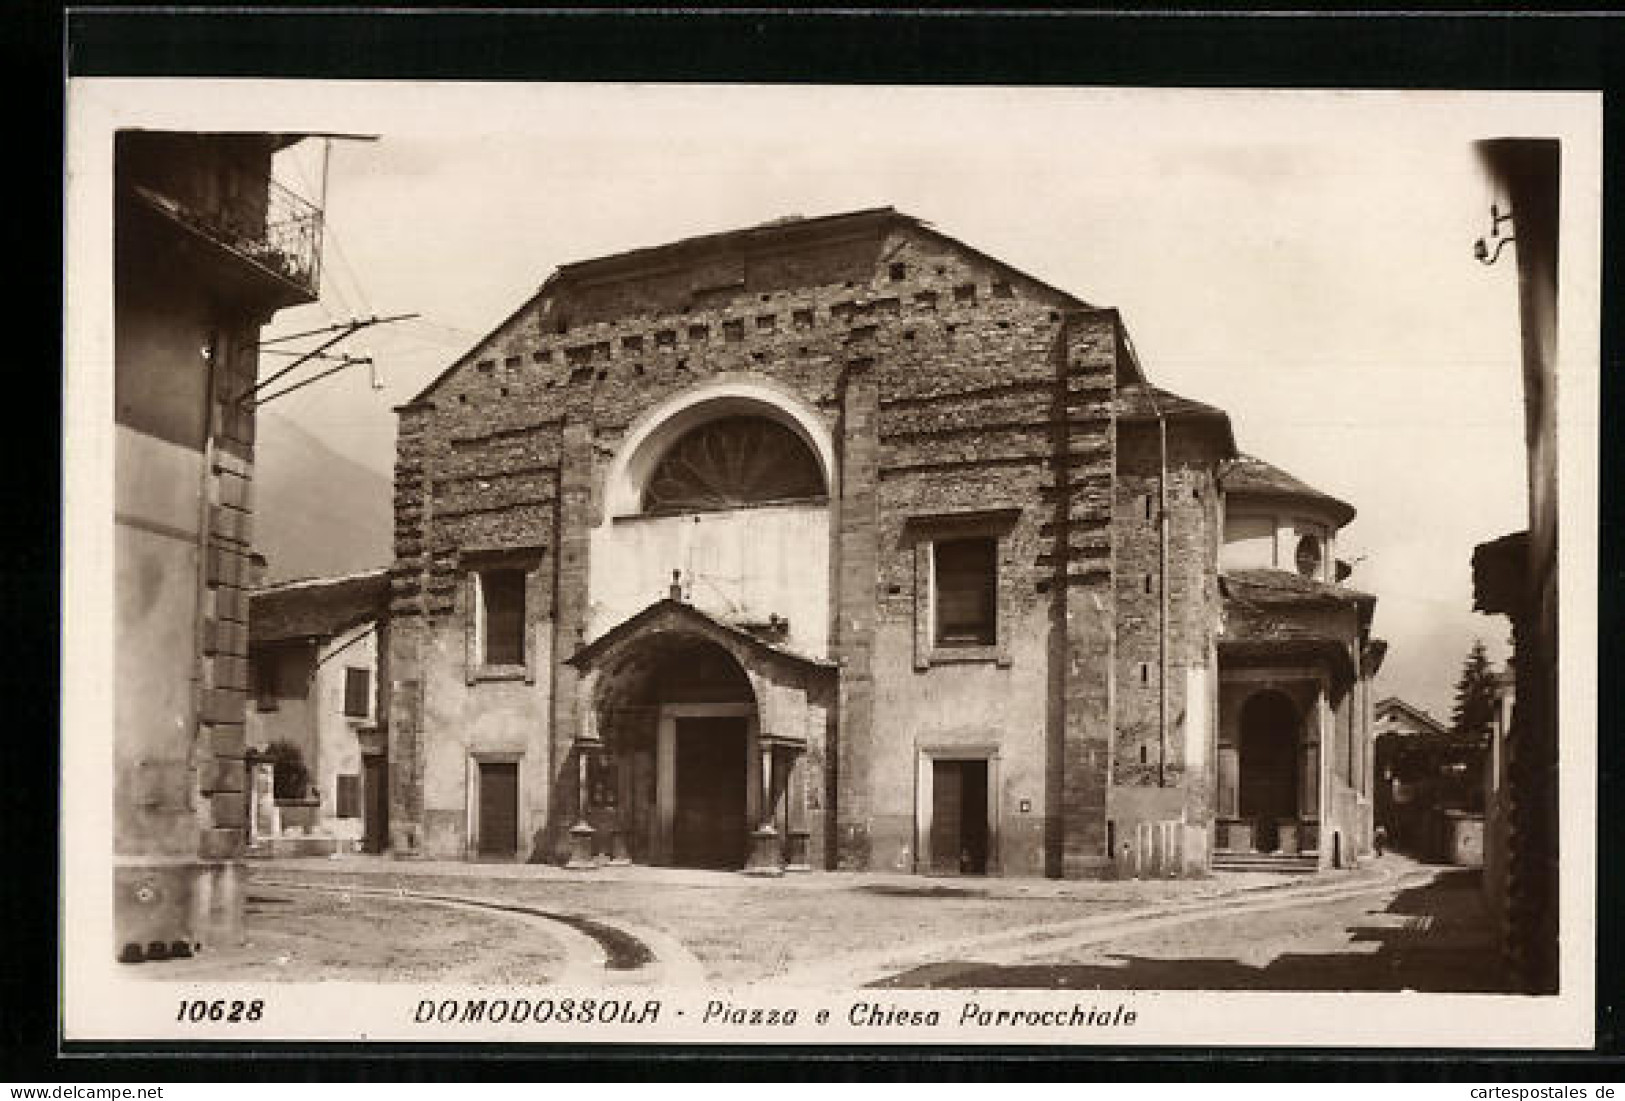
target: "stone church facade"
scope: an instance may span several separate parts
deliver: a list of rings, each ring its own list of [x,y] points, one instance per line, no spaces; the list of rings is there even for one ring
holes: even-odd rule
[[[1089,305],[891,208],[774,223],[569,265],[399,412],[387,723],[390,847],[401,856],[720,867],[764,873],[835,868],[1002,875],[1200,874],[1226,861],[1270,860],[1320,867],[1355,861],[1370,845],[1370,680],[1382,651],[1369,635],[1373,599],[1345,587],[1333,543],[1353,509],[1238,451],[1224,412],[1151,386],[1116,311]]]

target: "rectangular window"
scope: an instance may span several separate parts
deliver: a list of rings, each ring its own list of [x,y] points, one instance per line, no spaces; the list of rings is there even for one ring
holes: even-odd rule
[[[345,671],[344,706],[343,714],[347,717],[356,717],[365,718],[370,712],[370,698],[371,681],[370,670],[362,667],[347,667]]]
[[[935,601],[935,640],[938,645],[993,645],[996,641],[997,575],[997,538],[979,537],[935,542],[933,549]]]
[[[496,569],[480,572],[479,579],[483,646],[482,659],[485,665],[519,665],[524,663],[525,572],[517,569]]]
[[[360,803],[360,776],[356,774],[342,774],[337,777],[336,800],[336,818],[361,818]]]

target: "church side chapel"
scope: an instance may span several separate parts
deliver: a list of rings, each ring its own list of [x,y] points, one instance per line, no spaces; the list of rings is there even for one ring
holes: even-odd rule
[[[795,218],[561,266],[526,303],[398,412],[395,559],[389,576],[388,845],[398,856],[551,862],[583,869],[631,863],[779,874],[837,869],[1004,876],[1200,875],[1226,865],[1310,870],[1355,864],[1371,846],[1370,683],[1384,649],[1370,634],[1374,598],[1349,588],[1334,545],[1354,509],[1239,451],[1224,411],[1153,386],[1116,311],[1088,304],[890,207],[817,218]]]

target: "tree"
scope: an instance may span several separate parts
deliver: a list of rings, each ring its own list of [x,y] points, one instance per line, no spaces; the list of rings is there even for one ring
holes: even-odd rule
[[[269,743],[259,758],[273,763],[273,790],[275,798],[293,800],[306,798],[310,793],[310,776],[300,748],[284,739]]]
[[[1498,690],[1496,675],[1492,668],[1482,640],[1475,640],[1464,662],[1462,673],[1457,682],[1455,702],[1452,714],[1452,734],[1457,738],[1476,741],[1489,734],[1496,714]]]

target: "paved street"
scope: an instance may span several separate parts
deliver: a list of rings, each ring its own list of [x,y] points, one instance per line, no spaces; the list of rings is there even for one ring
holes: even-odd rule
[[[370,858],[268,862],[251,864],[246,946],[143,969],[150,978],[541,983],[723,985],[766,982],[802,987],[971,987],[1494,991],[1501,985],[1473,871],[1420,868],[1399,856],[1362,869],[1313,877],[1237,873],[1194,881],[1019,881],[824,874],[767,881],[719,873],[625,867],[577,874],[539,866],[401,863]]]
[[[874,984],[893,987],[976,988],[1148,989],[1505,992],[1505,981],[1481,901],[1478,873],[1464,870],[1443,870],[1426,881],[1335,896],[1309,894],[1298,900],[1278,899],[1269,907],[1238,906],[1213,909],[1193,920],[1147,921],[1138,933],[1130,926],[1057,948],[1004,952],[1002,960],[950,959],[907,969]]]

